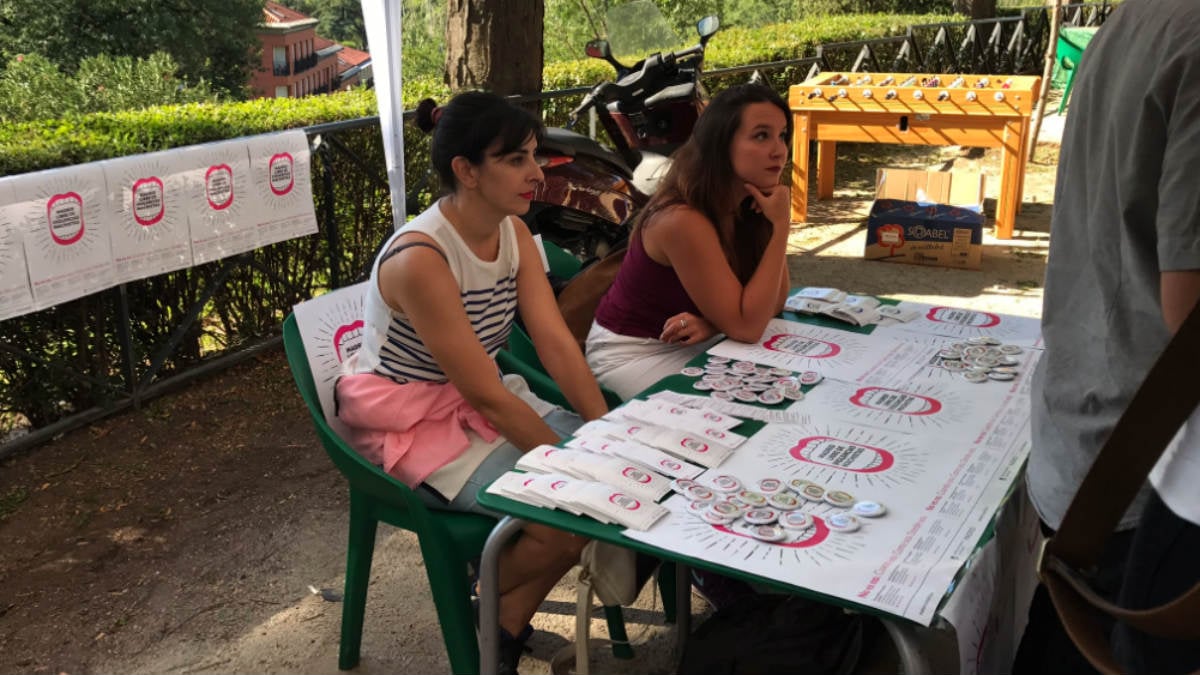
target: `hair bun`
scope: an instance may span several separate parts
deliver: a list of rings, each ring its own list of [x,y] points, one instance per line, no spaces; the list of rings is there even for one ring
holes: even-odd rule
[[[442,110],[432,98],[425,98],[419,102],[416,111],[416,124],[420,130],[426,133],[431,132],[436,125],[441,115]]]

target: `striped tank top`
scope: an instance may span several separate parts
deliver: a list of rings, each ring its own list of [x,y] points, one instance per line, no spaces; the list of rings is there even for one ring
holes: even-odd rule
[[[371,372],[391,379],[400,384],[411,382],[446,382],[447,378],[403,313],[394,311],[383,299],[378,286],[379,267],[382,257],[397,245],[395,240],[404,233],[420,232],[432,238],[445,254],[451,271],[458,283],[463,304],[475,333],[488,355],[494,358],[499,349],[507,342],[517,307],[517,273],[519,265],[519,253],[512,222],[507,217],[500,225],[500,244],[496,261],[485,261],[474,255],[436,203],[391,236],[374,263],[364,302],[364,337],[357,359],[356,372]]]

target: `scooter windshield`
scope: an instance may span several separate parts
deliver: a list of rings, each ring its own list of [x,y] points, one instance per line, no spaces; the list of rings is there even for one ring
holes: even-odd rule
[[[614,58],[623,63],[634,63],[653,53],[671,51],[685,46],[685,41],[678,36],[653,2],[646,0],[639,0],[614,7],[606,13],[606,21],[608,40]]]

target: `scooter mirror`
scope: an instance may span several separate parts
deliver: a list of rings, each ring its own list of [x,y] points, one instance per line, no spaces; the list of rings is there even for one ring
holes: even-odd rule
[[[611,51],[609,43],[605,40],[598,39],[587,42],[585,49],[585,53],[592,58],[608,59],[611,55]]]
[[[697,24],[697,32],[702,39],[707,39],[717,32],[720,25],[718,17],[714,15],[710,15],[701,19]]]

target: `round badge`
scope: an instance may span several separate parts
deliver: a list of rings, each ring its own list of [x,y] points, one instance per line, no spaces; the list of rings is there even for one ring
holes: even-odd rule
[[[789,386],[782,389],[781,393],[784,398],[789,400],[796,401],[802,400],[804,398],[804,394],[799,386]]]
[[[712,479],[711,483],[714,489],[725,493],[736,492],[742,488],[742,483],[735,477],[728,475],[719,475]]]
[[[700,513],[701,518],[707,522],[714,525],[726,525],[732,522],[737,517],[726,517],[714,512],[710,509],[706,509]]]
[[[806,499],[812,501],[822,501],[826,490],[821,486],[811,483],[802,487],[800,495]]]
[[[733,392],[734,398],[740,401],[747,402],[757,402],[758,398],[757,392],[747,389],[740,389]]]
[[[782,480],[775,478],[765,478],[758,481],[757,486],[758,491],[766,495],[773,495],[783,490],[785,486]]]
[[[963,378],[970,382],[977,383],[987,382],[988,378],[988,375],[986,371],[972,370],[962,371]]]
[[[712,382],[701,379],[693,383],[692,384],[692,388],[699,391],[711,391],[715,388]]]
[[[858,530],[860,526],[859,520],[853,515],[846,513],[838,513],[826,518],[825,521],[830,530],[837,532],[852,532]]]
[[[806,371],[799,376],[800,383],[804,385],[815,385],[819,383],[823,380],[823,376],[819,373],[815,371]]]
[[[707,373],[701,377],[701,381],[706,381],[712,383],[722,380],[724,376],[719,373]]]
[[[749,533],[755,538],[763,541],[772,542],[779,541],[785,538],[785,534],[781,527],[774,525],[758,525],[749,529]]]
[[[733,400],[733,396],[727,391],[713,391],[711,396],[720,400],[731,401]]]
[[[853,513],[858,516],[870,518],[877,518],[883,516],[887,510],[882,504],[872,501],[860,501],[855,503],[852,509]]]
[[[790,511],[799,507],[801,503],[800,499],[794,495],[788,492],[780,492],[772,495],[767,499],[770,505],[778,509],[786,511]]]
[[[708,511],[709,502],[693,501],[688,503],[687,510],[695,516],[703,517],[703,514]]]
[[[686,488],[682,494],[687,498],[694,501],[711,502],[716,499],[716,493],[708,487],[701,485],[695,484]]]
[[[767,505],[767,497],[758,492],[747,490],[742,490],[737,493],[738,499],[748,506],[757,508]]]
[[[1020,365],[1020,360],[1010,355],[1001,355],[998,359],[998,365],[1008,367],[1016,366]]]
[[[815,483],[805,479],[797,478],[793,478],[788,481],[788,487],[797,492],[801,492],[807,485],[814,485]]]
[[[779,514],[774,510],[767,508],[758,508],[747,511],[742,517],[745,522],[754,525],[763,525],[775,522]]]
[[[705,369],[698,367],[685,367],[680,371],[683,375],[691,377],[697,377],[701,376],[705,374]]]
[[[954,372],[960,372],[965,370],[970,367],[968,364],[960,360],[945,360],[939,365],[944,369]]]
[[[725,518],[733,519],[738,517],[745,511],[741,507],[728,501],[718,501],[709,505],[710,512]]]
[[[784,401],[784,395],[778,389],[769,389],[760,393],[757,398],[760,403],[767,405],[774,405]]]
[[[1002,354],[1012,356],[1023,353],[1023,349],[1017,345],[1005,344],[999,346],[999,350]]]
[[[987,374],[987,378],[998,381],[1010,381],[1015,378],[1015,374],[1010,372],[1002,372],[992,371]]]
[[[726,357],[716,356],[709,356],[707,360],[707,364],[728,364],[730,361],[730,359]]]
[[[685,493],[688,489],[697,484],[696,482],[690,479],[681,478],[672,480],[670,484],[671,488],[676,492],[681,494]]]
[[[855,498],[850,494],[844,491],[836,490],[830,490],[825,493],[823,499],[831,505],[841,508],[846,508],[854,504]]]
[[[954,360],[961,359],[963,355],[963,351],[953,348],[943,348],[938,352],[938,356],[944,359]]]
[[[783,368],[777,367],[773,367],[768,370],[768,373],[776,377],[786,377],[792,375],[792,371]]]
[[[813,520],[809,514],[799,511],[793,511],[782,514],[779,518],[779,524],[788,529],[799,530],[803,530],[812,526]]]

